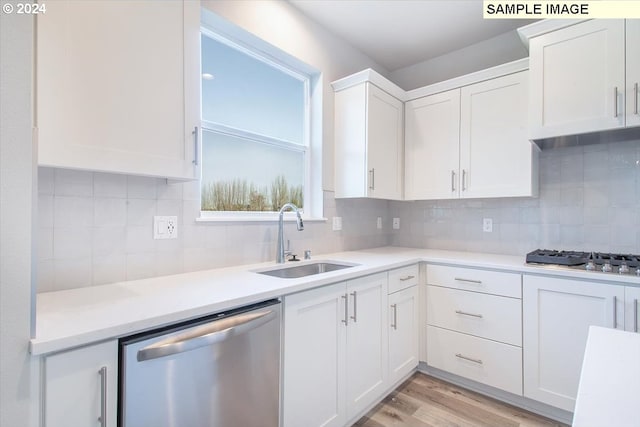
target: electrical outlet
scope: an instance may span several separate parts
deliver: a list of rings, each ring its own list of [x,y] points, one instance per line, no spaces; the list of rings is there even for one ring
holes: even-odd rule
[[[493,226],[492,219],[490,218],[483,218],[483,232],[492,232],[493,230]]]
[[[172,239],[177,238],[178,234],[177,216],[154,216],[154,239]]]
[[[338,231],[342,230],[342,217],[333,217],[332,220],[332,227],[333,231]]]
[[[396,230],[400,229],[400,218],[393,218],[393,229],[397,229]]]
[[[382,229],[382,217],[377,217],[377,229]]]

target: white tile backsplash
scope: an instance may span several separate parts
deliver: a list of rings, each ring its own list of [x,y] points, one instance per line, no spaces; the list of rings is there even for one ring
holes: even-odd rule
[[[476,250],[512,254],[523,254],[537,248],[587,250],[640,253],[640,187],[640,141],[543,150],[540,156],[540,197],[535,199],[502,199],[406,202],[390,202],[391,215],[401,217],[402,229],[392,233],[392,245],[435,248],[469,251]],[[482,217],[493,217],[494,233],[479,233]],[[421,236],[416,236],[422,223],[424,227]]]
[[[275,249],[277,237],[277,223],[198,222],[200,190],[197,182],[176,183],[161,179],[101,173],[60,171],[52,168],[40,168],[39,181],[38,291],[42,292],[110,283],[240,264],[275,260]],[[344,200],[336,202],[332,192],[324,192],[325,216],[343,216],[345,229],[339,233],[331,231],[331,222],[306,222],[304,231],[297,232],[293,223],[285,222],[285,239],[291,240],[291,248],[301,256],[305,249],[311,249],[314,255],[349,249],[358,249],[389,244],[391,224],[387,221],[383,230],[376,230],[375,220],[379,215],[388,219],[388,201]],[[155,215],[178,215],[178,239],[153,240],[153,219]]]
[[[310,248],[315,257],[325,253],[389,245],[514,254],[523,254],[537,248],[588,250],[640,253],[640,141],[546,150],[540,154],[540,198],[528,198],[400,202],[360,199],[335,199],[332,192],[324,192],[324,217],[343,217],[343,231],[331,230],[331,222],[306,222],[304,231],[298,233],[292,223],[285,224],[285,239],[290,240],[292,249],[299,254]],[[39,185],[38,288],[39,292],[102,284],[275,259],[277,223],[244,223],[198,222],[200,193],[198,182],[170,183],[162,179],[39,168]],[[155,241],[152,235],[153,215],[177,215],[179,219],[178,239]],[[482,218],[492,218],[494,232],[482,233]],[[391,230],[391,217],[401,217],[401,230]],[[376,221],[379,216],[383,218],[383,230],[377,230]]]

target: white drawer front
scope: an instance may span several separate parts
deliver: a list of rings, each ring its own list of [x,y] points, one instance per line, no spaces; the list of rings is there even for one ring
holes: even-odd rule
[[[427,284],[449,287],[517,298],[521,298],[521,275],[517,273],[500,272],[460,267],[433,265],[427,265]]]
[[[389,279],[388,290],[389,294],[399,291],[418,284],[419,272],[419,265],[415,264],[410,266],[396,269],[389,271]]]
[[[442,329],[432,326],[428,326],[427,341],[427,362],[430,366],[497,388],[522,396],[522,349],[517,347]]]
[[[521,300],[513,298],[491,295],[429,285],[427,289],[427,320],[428,324],[518,346],[522,346],[522,319]]]

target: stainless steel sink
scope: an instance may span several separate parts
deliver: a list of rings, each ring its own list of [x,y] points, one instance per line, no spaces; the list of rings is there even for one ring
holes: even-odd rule
[[[288,266],[255,271],[257,273],[282,278],[297,278],[339,270],[356,266],[358,264],[352,264],[329,261],[318,261],[294,266]]]

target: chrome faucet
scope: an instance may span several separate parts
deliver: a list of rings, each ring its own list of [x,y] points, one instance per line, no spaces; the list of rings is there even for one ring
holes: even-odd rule
[[[279,211],[279,226],[278,231],[277,254],[276,263],[284,263],[285,261],[284,239],[283,232],[283,219],[284,213],[288,208],[296,213],[296,220],[297,230],[300,231],[304,230],[304,226],[300,212],[298,208],[294,204],[290,203],[285,203]]]

